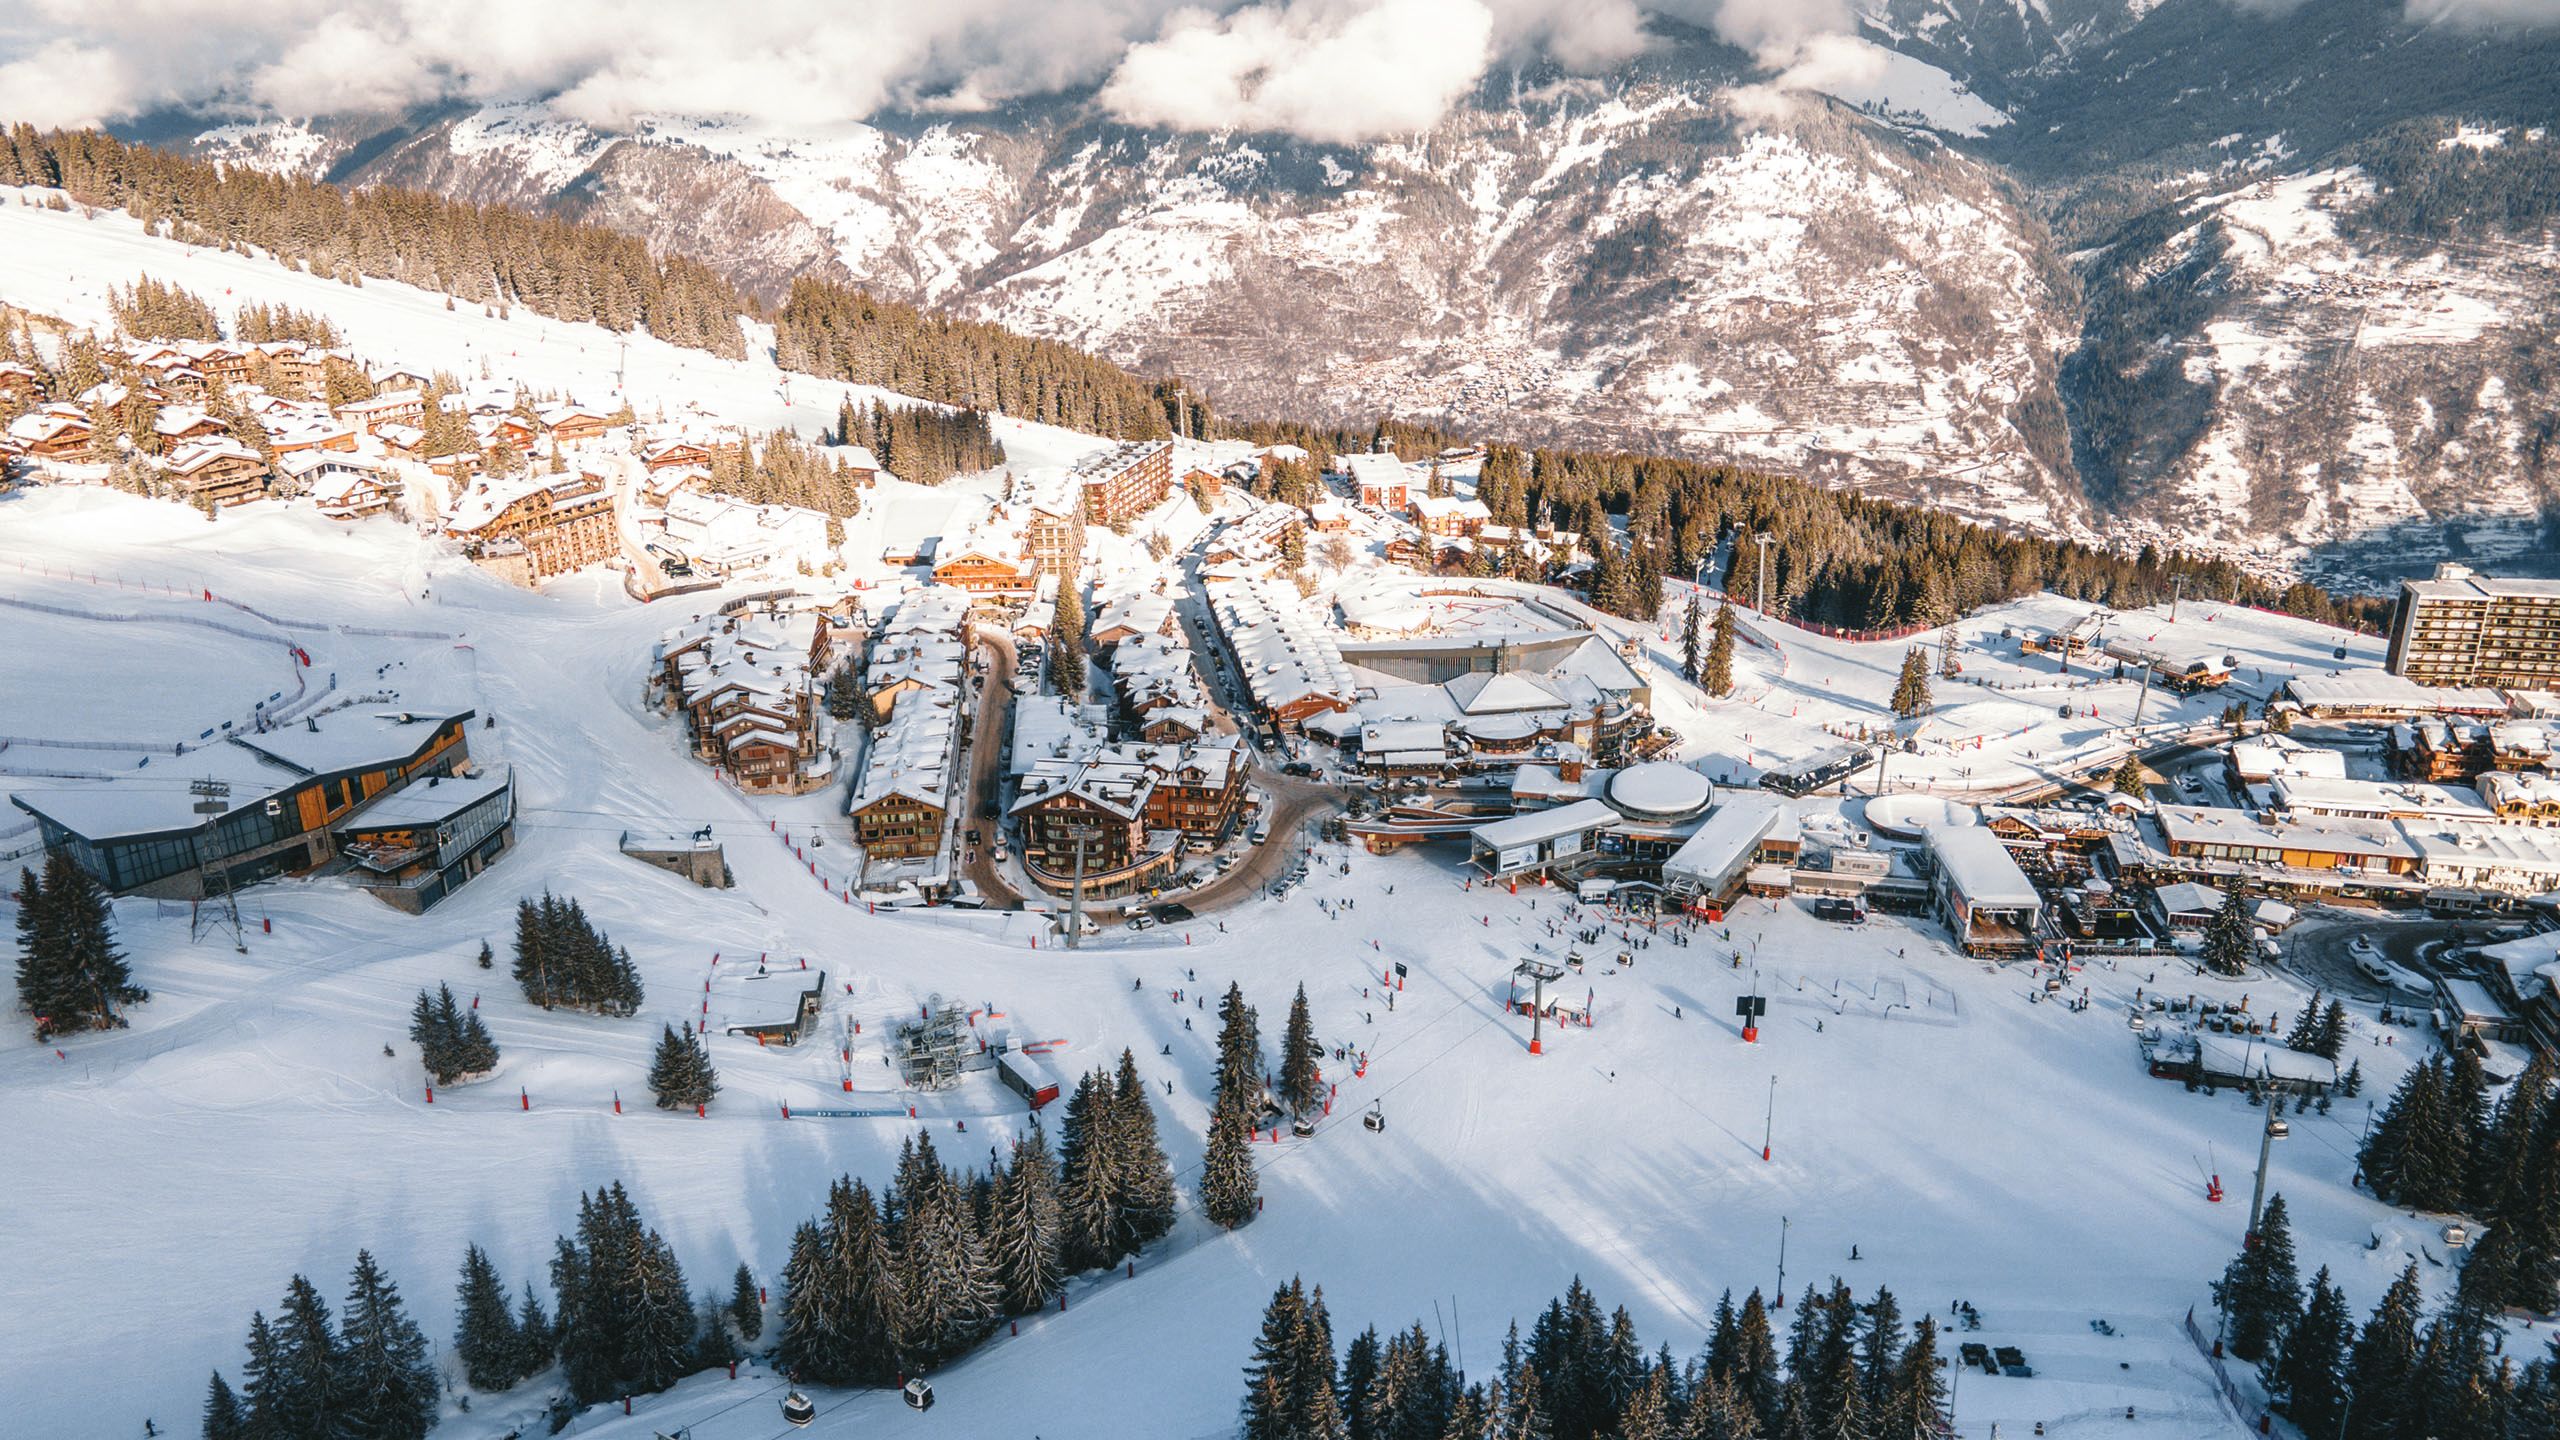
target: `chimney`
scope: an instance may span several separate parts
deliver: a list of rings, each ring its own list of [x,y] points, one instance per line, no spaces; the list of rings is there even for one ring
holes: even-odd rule
[[[1560,778],[1568,782],[1580,782],[1584,776],[1584,760],[1577,754],[1560,761],[1558,766]]]

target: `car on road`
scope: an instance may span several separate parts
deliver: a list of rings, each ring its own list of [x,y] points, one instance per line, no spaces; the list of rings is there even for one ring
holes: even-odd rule
[[[1151,912],[1158,922],[1172,924],[1187,922],[1194,918],[1194,912],[1186,905],[1176,902],[1167,902],[1153,906]]]
[[[981,843],[981,831],[973,825],[965,831],[965,837],[968,845],[975,846]]]
[[[1141,931],[1152,928],[1158,923],[1157,917],[1142,909],[1129,915],[1126,922],[1126,928],[1132,931]]]
[[[2201,780],[2192,773],[2185,773],[2178,776],[2175,783],[2177,790],[2184,794],[2192,795],[2201,793],[2203,788]]]
[[[1314,764],[1304,761],[1290,761],[1280,767],[1281,773],[1294,777],[1311,778],[1318,776],[1320,772]]]
[[[981,819],[992,820],[997,819],[1001,809],[997,800],[989,799],[981,802],[978,813]]]
[[[2380,948],[2368,934],[2357,934],[2349,942],[2349,950],[2361,960],[2369,958],[2378,959],[2380,955]]]

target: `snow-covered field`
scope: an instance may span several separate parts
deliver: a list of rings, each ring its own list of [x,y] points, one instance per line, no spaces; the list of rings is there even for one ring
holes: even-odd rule
[[[213,591],[280,617],[454,634],[429,642],[296,630],[315,666],[495,714],[473,750],[518,774],[521,847],[426,917],[406,918],[335,881],[279,882],[249,892],[246,954],[147,901],[118,905],[119,932],[153,998],[127,1031],[39,1047],[15,1024],[0,1035],[0,1127],[18,1157],[0,1277],[0,1378],[14,1434],[121,1434],[188,1421],[210,1366],[236,1368],[245,1320],[301,1269],[334,1293],[359,1244],[374,1249],[441,1342],[462,1246],[484,1244],[512,1282],[535,1275],[581,1190],[621,1178],[703,1287],[743,1259],[770,1280],[794,1225],[842,1170],[884,1178],[905,1121],[782,1119],[779,1107],[844,1100],[832,1052],[713,1043],[725,1091],[706,1121],[638,1104],[656,1026],[697,1012],[713,957],[825,968],[831,1029],[850,1015],[872,1036],[928,993],[993,1004],[1026,1034],[1064,1039],[1070,1068],[1137,1051],[1179,1172],[1197,1163],[1213,1035],[1196,998],[1238,980],[1273,1019],[1303,980],[1324,1035],[1370,1054],[1319,1134],[1262,1151],[1266,1214],[1231,1236],[1190,1216],[1128,1276],[1080,1281],[1070,1304],[942,1372],[933,1424],[955,1434],[1223,1435],[1260,1305],[1292,1273],[1323,1283],[1339,1328],[1439,1319],[1471,1372],[1493,1366],[1503,1328],[1579,1275],[1677,1352],[1694,1348],[1720,1289],[1772,1285],[1783,1218],[1791,1296],[1837,1270],[1862,1290],[1890,1284],[1916,1313],[1972,1300],[1991,1340],[2025,1348],[2040,1378],[1964,1382],[1958,1425],[2188,1437],[2230,1431],[2177,1324],[2238,1240],[2240,1208],[2202,1200],[2207,1173],[2238,1174],[2260,1112],[2144,1078],[2118,1005],[2148,973],[2092,971],[2093,1010],[2029,1004],[2027,980],[1954,958],[1928,924],[1882,919],[1851,932],[1757,905],[1684,949],[1657,939],[1629,971],[1594,965],[1597,1026],[1552,1036],[1540,1059],[1500,1004],[1512,963],[1543,946],[1558,897],[1465,889],[1450,855],[1319,855],[1318,876],[1292,899],[1064,954],[1009,928],[862,914],[824,892],[767,829],[774,814],[719,786],[639,702],[649,642],[665,619],[592,576],[532,594],[502,586],[389,522],[334,527],[307,511],[259,504],[209,525],[186,510],[83,489],[36,489],[0,502],[0,593],[53,606],[134,609],[136,592],[17,569],[17,562]],[[9,723],[154,733],[266,693],[276,660],[247,640],[192,646],[177,627],[11,612]],[[503,948],[519,894],[574,893],[641,965],[650,1002],[627,1022],[543,1014],[470,958],[483,937]],[[2387,1211],[2345,1189],[2360,1105],[2303,1121],[2276,1161],[2311,1263],[2332,1264],[2361,1310],[2402,1261],[2360,1246]],[[439,980],[475,995],[505,1054],[493,1080],[424,1102],[402,1030],[409,997]],[[698,1440],[774,1433],[772,1382],[704,1378],[572,1432],[639,1437],[689,1424]],[[739,887],[707,892],[619,857],[618,833],[707,825],[725,842]],[[1013,1097],[984,1082],[920,1105],[956,1159],[1023,1123]],[[885,1394],[827,1394],[821,1435],[923,1427]],[[1747,983],[1736,949],[1777,1000],[1761,1044],[1745,1048],[1725,1016]],[[531,1398],[447,1418],[447,1435],[499,1435]],[[855,1050],[863,1099],[890,1086],[877,1049]],[[2361,1049],[2373,1089],[2387,1092],[2399,1052]],[[2258,1009],[2298,1007],[2290,984],[2248,982]],[[1413,969],[1392,1010],[1376,990],[1381,965]],[[1804,684],[1754,658],[1754,686]],[[1774,1080],[1775,1159],[1758,1158]],[[1391,1122],[1379,1135],[1350,1119],[1374,1102]]]

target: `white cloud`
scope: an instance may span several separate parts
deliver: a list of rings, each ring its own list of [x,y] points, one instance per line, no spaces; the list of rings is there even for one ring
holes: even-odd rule
[[[1114,113],[1170,126],[1275,128],[1329,141],[1360,139],[1430,126],[1502,60],[1542,54],[1579,73],[1603,72],[1642,51],[1653,15],[1701,23],[1756,57],[1771,78],[1756,89],[1773,102],[1861,60],[1840,41],[1855,32],[1855,0],[767,0],[757,4],[708,8],[693,0],[17,0],[0,0],[0,119],[71,125],[116,121],[164,106],[297,116],[401,108],[424,100],[554,100],[563,114],[611,129],[649,112],[734,119],[775,131],[809,131],[860,120],[885,108],[968,109],[1100,83]],[[2413,23],[2560,24],[2560,0],[2400,0]],[[2289,0],[2230,0],[2259,7]]]
[[[1380,0],[1362,5],[1340,0],[1293,0],[1286,5],[1260,4],[1223,16],[1190,8],[1170,16],[1158,38],[1131,48],[1100,91],[1100,104],[1130,123],[1190,130],[1282,130],[1321,142],[1352,143],[1429,128],[1481,77],[1493,57],[1494,17],[1482,0]]]

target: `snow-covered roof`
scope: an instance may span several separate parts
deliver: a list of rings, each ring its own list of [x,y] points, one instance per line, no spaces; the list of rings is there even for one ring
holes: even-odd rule
[[[341,822],[341,829],[378,829],[435,825],[450,819],[508,787],[508,776],[496,772],[464,777],[429,777],[378,799],[349,821]]]
[[[2477,714],[2505,714],[2506,702],[2495,690],[2473,687],[2431,687],[2379,669],[2350,671],[2331,675],[2301,675],[2288,680],[2286,687],[2292,698],[2306,707],[2398,711],[2414,714],[2449,712]]]
[[[2206,885],[2194,882],[2176,882],[2157,887],[2153,893],[2164,914],[2171,916],[2218,913],[2223,901],[2222,892]]]
[[[2205,1073],[2234,1079],[2264,1075],[2283,1080],[2320,1085],[2335,1084],[2338,1072],[2335,1062],[2320,1056],[2261,1040],[2200,1031],[2196,1036],[2200,1065]]]
[[[1767,791],[1729,790],[1706,819],[1662,865],[1664,882],[1684,881],[1703,886],[1719,886],[1758,849],[1790,807]]]
[[[1471,833],[1476,843],[1496,850],[1537,844],[1583,832],[1611,828],[1621,822],[1620,814],[1604,801],[1593,799],[1518,815],[1477,827]]]
[[[1927,843],[1948,880],[1971,906],[1995,908],[2032,907],[2040,904],[2040,895],[1996,833],[1980,827],[1937,827],[1926,831]]]

